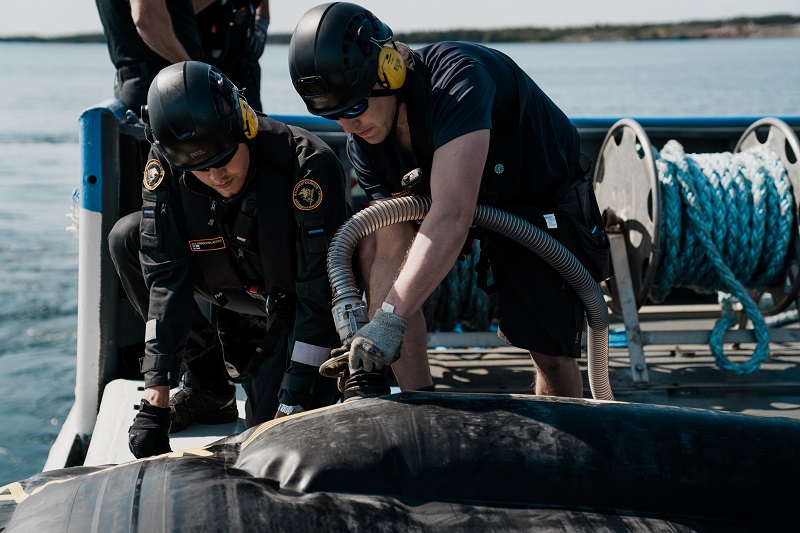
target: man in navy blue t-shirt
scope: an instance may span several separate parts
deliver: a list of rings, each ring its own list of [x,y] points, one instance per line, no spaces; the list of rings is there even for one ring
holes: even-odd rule
[[[366,279],[371,321],[357,332],[351,343],[350,368],[370,371],[390,364],[402,390],[430,389],[432,382],[426,354],[426,330],[421,306],[448,273],[468,238],[476,203],[489,203],[535,222],[538,211],[550,209],[590,178],[591,161],[580,153],[580,137],[568,118],[512,60],[496,50],[464,42],[442,42],[414,50],[392,39],[391,30],[366,9],[351,3],[337,2],[313,7],[299,22],[290,43],[289,62],[292,81],[311,113],[337,121],[348,135],[347,151],[363,188],[371,202],[411,194],[430,195],[432,207],[420,226],[405,222],[383,228],[361,241],[359,259]],[[579,297],[554,269],[522,245],[493,233],[478,234],[490,263],[501,310],[500,338],[530,351],[537,372],[536,394],[581,397],[584,389],[577,361],[581,354],[580,340],[584,322],[584,307]],[[402,178],[416,169],[415,179]]]

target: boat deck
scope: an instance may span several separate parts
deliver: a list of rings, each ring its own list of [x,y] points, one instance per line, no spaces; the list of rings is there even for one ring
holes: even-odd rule
[[[609,349],[609,370],[612,389],[617,401],[720,410],[759,416],[778,416],[800,419],[800,346],[773,346],[773,353],[757,372],[747,375],[734,375],[721,370],[716,364],[708,346],[689,345],[670,348],[645,349],[650,381],[646,384],[634,384],[626,349]],[[533,377],[532,363],[527,352],[512,348],[430,351],[430,364],[438,392],[485,392],[517,394],[531,394]],[[730,351],[727,355],[736,362],[743,362],[752,354],[745,349]],[[591,398],[586,372],[586,358],[580,360],[585,384],[584,398]]]
[[[720,410],[760,416],[777,416],[800,419],[800,342],[772,342],[768,359],[754,373],[739,375],[722,370],[717,364],[708,344],[687,344],[679,343],[643,346],[648,378],[646,383],[635,383],[627,348],[609,348],[609,375],[612,390],[617,401]],[[531,394],[534,369],[527,352],[513,347],[494,347],[481,349],[429,349],[429,359],[437,391],[496,392],[514,394]],[[719,313],[718,305],[664,307],[643,309],[640,317],[642,333],[658,333],[668,337],[680,337],[682,332],[694,340],[700,332],[710,332]],[[725,343],[723,352],[732,362],[740,364],[751,358],[756,345]],[[579,362],[584,378],[584,398],[591,398],[587,370],[586,352]],[[795,337],[800,331],[798,323],[781,326],[785,337]],[[621,321],[612,317],[610,330],[623,328]]]

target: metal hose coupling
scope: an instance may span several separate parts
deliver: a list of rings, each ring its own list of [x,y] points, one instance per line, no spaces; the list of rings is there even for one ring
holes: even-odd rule
[[[343,400],[347,401],[386,395],[392,391],[388,379],[388,367],[370,372],[359,370],[351,374],[349,370],[349,349],[346,345],[331,352],[332,357],[320,366],[320,372],[324,377],[336,378],[339,391],[343,394]]]
[[[334,298],[332,312],[335,326],[342,342],[346,346],[348,345],[356,331],[369,322],[366,303],[360,296],[347,295],[339,299]]]

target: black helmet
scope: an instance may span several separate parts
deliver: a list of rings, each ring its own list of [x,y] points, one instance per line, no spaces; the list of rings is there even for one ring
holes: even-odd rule
[[[241,125],[241,107],[238,89],[215,67],[196,61],[187,61],[170,65],[159,72],[150,85],[146,105],[141,116],[147,125],[149,139],[165,157],[170,165],[177,170],[188,171],[208,167],[232,154],[240,142],[245,139]]]
[[[316,6],[304,14],[294,30],[289,47],[289,70],[295,88],[305,102],[309,112],[316,115],[335,115],[353,106],[367,96],[378,79],[378,64],[381,45],[387,43],[392,37],[391,29],[375,17],[371,12],[356,4],[345,2],[334,2]]]

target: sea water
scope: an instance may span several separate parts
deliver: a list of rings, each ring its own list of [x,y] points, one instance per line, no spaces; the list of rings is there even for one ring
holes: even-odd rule
[[[0,485],[38,473],[74,399],[77,314],[77,241],[67,231],[72,191],[80,182],[81,168],[77,120],[84,109],[111,97],[114,73],[105,45],[82,44],[0,43],[0,282]],[[800,116],[800,39],[774,39],[547,44],[508,44],[496,45],[519,63],[543,89],[570,117],[735,116]],[[262,99],[268,114],[306,114],[306,109],[289,82],[285,44],[268,46],[261,61],[263,70]]]

